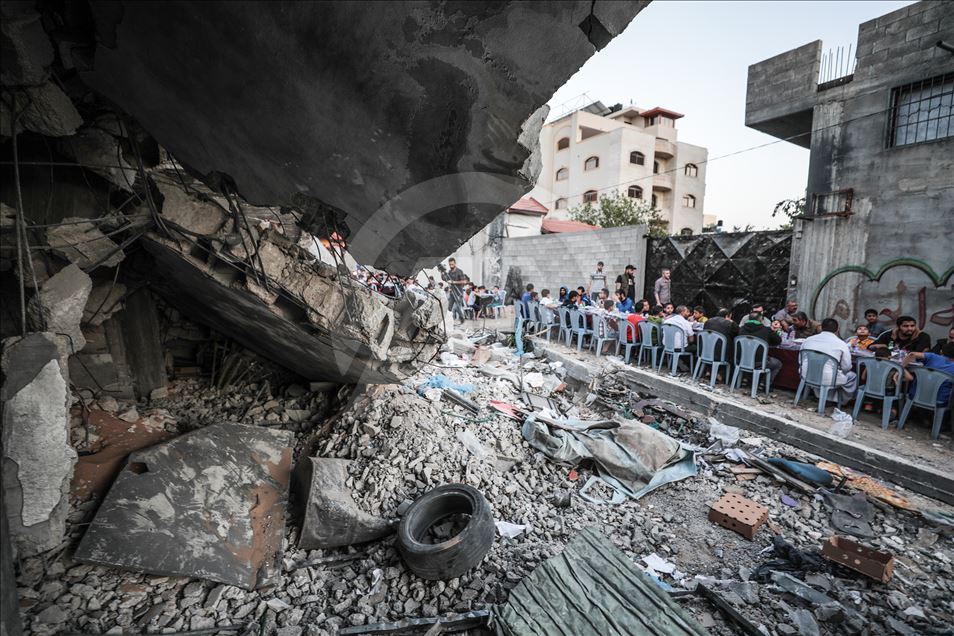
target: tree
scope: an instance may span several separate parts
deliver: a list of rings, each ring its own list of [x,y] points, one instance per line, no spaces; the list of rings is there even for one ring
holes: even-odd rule
[[[781,215],[787,218],[788,222],[782,225],[779,229],[788,230],[793,228],[794,220],[801,217],[805,214],[806,204],[806,197],[796,199],[787,199],[777,203],[772,214],[772,218]]]
[[[569,210],[570,218],[576,221],[607,228],[635,225],[648,225],[650,237],[663,237],[667,235],[665,224],[661,217],[658,209],[645,199],[632,198],[619,191],[614,194],[600,196],[597,203],[587,202]]]

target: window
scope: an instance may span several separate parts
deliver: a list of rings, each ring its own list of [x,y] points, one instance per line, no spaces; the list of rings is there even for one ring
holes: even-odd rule
[[[659,162],[654,160],[653,165],[653,173],[655,174],[659,174],[660,169]]]
[[[683,236],[692,236],[693,232],[692,228],[687,227],[680,229],[680,235]]]
[[[564,137],[559,139],[557,143],[557,150],[560,150],[568,148],[570,141],[569,137]]]
[[[810,199],[809,216],[840,215],[848,215],[852,213],[853,193],[852,187],[840,190],[820,193],[812,193]]]
[[[595,169],[599,167],[599,157],[593,156],[586,159],[584,165],[584,170],[590,170]]]
[[[652,194],[651,197],[651,204],[654,208],[658,207],[658,198],[656,194]]]
[[[643,153],[636,151],[630,152],[630,163],[637,165],[645,165],[645,157]]]
[[[555,200],[555,209],[565,209],[567,204],[567,200],[563,198],[562,198]]]
[[[888,146],[898,146],[926,142],[954,136],[954,73],[947,74],[896,88],[892,92]]]
[[[597,191],[593,190],[588,190],[583,195],[583,202],[596,202],[598,197]]]
[[[691,177],[697,177],[698,173],[698,167],[694,164],[688,162],[685,166],[685,175]]]
[[[556,181],[562,180],[566,180],[568,177],[568,169],[564,167],[557,170],[556,175]]]
[[[637,186],[630,186],[627,193],[630,198],[643,199],[643,191],[641,187]]]
[[[690,208],[695,208],[696,204],[696,198],[690,194],[686,194],[683,198],[683,206]]]
[[[646,118],[646,126],[648,127],[652,126],[656,124],[656,118],[657,117],[654,116]]]

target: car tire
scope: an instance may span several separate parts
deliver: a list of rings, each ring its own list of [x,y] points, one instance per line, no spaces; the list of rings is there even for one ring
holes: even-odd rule
[[[481,493],[472,487],[461,484],[451,484],[435,488],[418,499],[408,508],[399,526],[397,537],[398,550],[409,569],[422,578],[430,580],[444,580],[457,577],[477,565],[489,550],[494,540],[495,528],[489,504]],[[470,518],[465,526],[458,534],[444,542],[432,544],[421,542],[427,530],[447,517],[460,513],[469,514]]]

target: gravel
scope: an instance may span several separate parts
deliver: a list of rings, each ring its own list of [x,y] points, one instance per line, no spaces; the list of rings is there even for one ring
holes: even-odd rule
[[[143,417],[162,415],[164,424],[180,433],[223,420],[281,426],[298,433],[298,450],[315,447],[319,455],[352,459],[349,482],[358,506],[369,513],[396,520],[418,496],[443,483],[466,483],[480,490],[491,504],[495,520],[528,526],[516,539],[498,538],[479,567],[450,581],[423,581],[404,567],[391,538],[355,548],[305,551],[296,549],[297,529],[292,518],[286,530],[283,576],[274,587],[251,591],[210,582],[119,571],[71,562],[68,551],[21,561],[17,579],[25,629],[37,634],[77,631],[171,632],[241,624],[240,634],[279,634],[283,636],[333,634],[342,627],[484,609],[506,600],[509,590],[583,528],[596,526],[637,563],[652,553],[675,564],[675,571],[660,578],[676,588],[703,579],[767,634],[934,634],[949,633],[954,619],[954,541],[918,515],[878,505],[873,524],[877,536],[865,544],[896,554],[895,576],[885,585],[841,569],[831,573],[792,573],[837,602],[838,606],[814,606],[772,584],[753,581],[753,571],[772,556],[764,553],[776,532],[800,549],[817,549],[832,532],[829,512],[819,497],[804,495],[764,475],[738,482],[726,463],[708,455],[697,477],[663,487],[642,499],[615,506],[590,504],[576,494],[591,474],[586,468],[557,465],[524,443],[517,423],[486,407],[490,399],[514,403],[520,398],[511,380],[487,376],[473,367],[429,367],[401,385],[374,386],[354,397],[341,413],[328,419],[332,395],[308,392],[304,385],[261,393],[255,383],[216,391],[196,379],[175,383],[165,398],[135,405]],[[611,372],[587,387],[553,392],[551,397],[574,418],[605,418],[631,404],[629,389]],[[770,521],[751,542],[706,520],[708,506],[726,492],[737,492],[770,508]],[[437,372],[475,388],[467,397],[483,407],[477,416],[445,400],[434,402],[418,394],[415,387]],[[646,407],[647,420],[686,443],[708,448],[707,423]],[[541,374],[544,389],[559,387],[566,374],[561,365],[527,357],[520,362],[492,363],[518,375]],[[679,601],[714,634],[737,633],[718,610],[698,598]],[[740,441],[739,448],[811,461],[803,451],[762,438],[757,448]],[[125,413],[133,404],[100,404]],[[781,503],[782,494],[797,500],[797,509]],[[358,555],[357,559],[335,562],[333,556]],[[91,509],[78,507],[74,522]],[[319,558],[323,565],[297,568]]]

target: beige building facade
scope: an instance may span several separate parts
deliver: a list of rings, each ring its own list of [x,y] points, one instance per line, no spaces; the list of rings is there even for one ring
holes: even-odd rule
[[[669,234],[700,234],[703,228],[707,148],[679,141],[676,123],[683,115],[663,108],[641,109],[633,106],[610,109],[597,102],[545,125],[540,134],[542,169],[531,196],[551,210],[548,218],[567,219],[571,208],[616,192],[651,202],[658,208]]]

